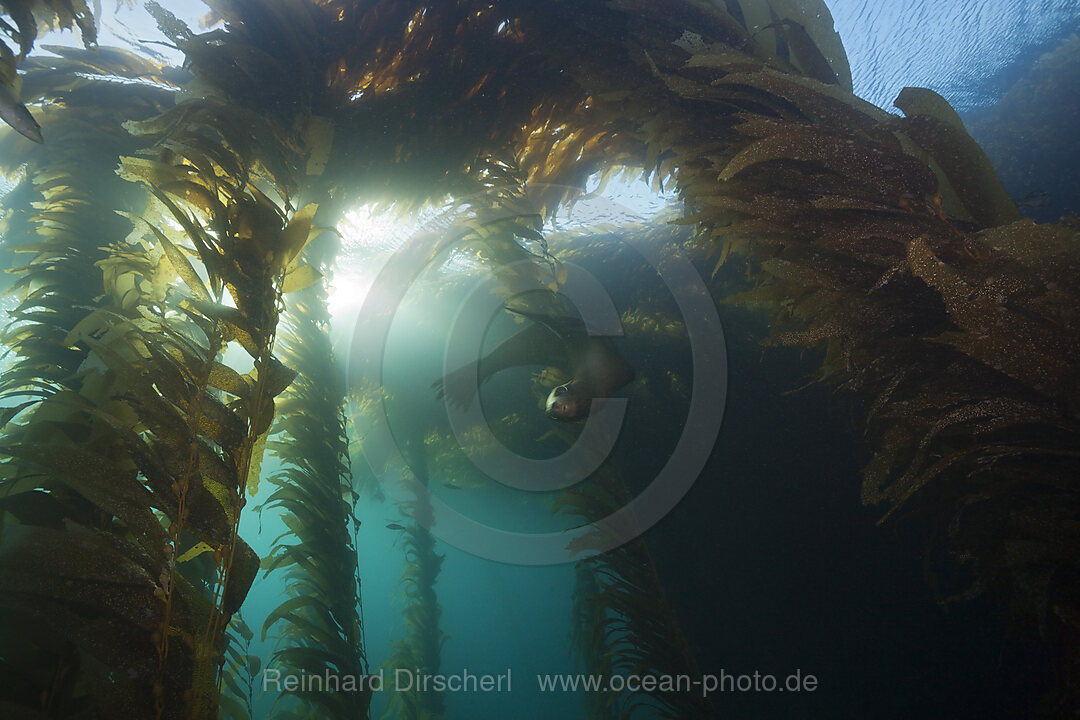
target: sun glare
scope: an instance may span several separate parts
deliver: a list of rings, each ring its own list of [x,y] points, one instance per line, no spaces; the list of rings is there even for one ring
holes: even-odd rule
[[[358,312],[377,275],[389,257],[411,237],[423,229],[432,229],[446,219],[442,208],[431,208],[421,212],[417,217],[403,218],[381,205],[365,204],[348,211],[338,225],[342,238],[342,254],[334,273],[329,301],[331,315],[338,319],[348,319]],[[601,191],[597,174],[591,178],[586,187],[587,194],[571,208],[561,209],[549,225],[550,229],[574,229],[606,224],[617,225],[648,220],[669,207],[677,199],[674,192],[658,192],[642,179],[625,175],[613,176]],[[445,268],[449,271],[468,271],[474,264],[452,254]]]
[[[351,316],[358,312],[376,276],[390,255],[420,228],[422,220],[400,219],[392,211],[380,210],[375,204],[367,204],[355,208],[347,212],[337,227],[342,237],[342,256],[335,270],[330,289],[329,309],[332,316],[338,318]]]

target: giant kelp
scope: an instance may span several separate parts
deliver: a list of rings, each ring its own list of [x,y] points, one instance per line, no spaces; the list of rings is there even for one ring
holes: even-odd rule
[[[408,465],[400,471],[409,475],[416,493],[402,501],[399,510],[412,521],[400,531],[404,563],[398,582],[405,637],[391,641],[390,653],[381,666],[393,674],[400,668],[423,675],[435,675],[440,672],[442,648],[447,637],[442,631],[440,623],[442,612],[436,588],[444,557],[436,552],[436,539],[431,529],[435,522],[428,489],[430,485],[427,439],[416,435],[417,428],[402,441],[402,451]],[[394,684],[387,687],[388,697],[384,717],[405,720],[436,720],[444,716],[444,699],[442,691],[415,683],[403,688]]]
[[[642,60],[688,108],[716,102],[735,106],[733,131],[746,137],[723,148],[675,151],[691,160],[690,173],[679,167],[679,187],[701,229],[726,246],[742,246],[760,272],[756,289],[735,299],[772,308],[780,323],[792,319],[805,327],[778,331],[772,342],[827,348],[821,376],[870,397],[870,431],[876,453],[866,472],[864,500],[932,517],[954,558],[972,566],[976,580],[966,595],[991,586],[1003,594],[1018,619],[1047,633],[1052,625],[1070,639],[1057,648],[1067,658],[1075,651],[1075,570],[1064,549],[1075,545],[1075,383],[1067,368],[1075,364],[1078,344],[1070,308],[1075,306],[1075,283],[1067,278],[1076,262],[1075,230],[1014,222],[1015,210],[966,138],[933,97],[916,103],[913,90],[899,100],[911,114],[902,119],[888,118],[808,82],[764,68],[749,73],[744,66],[703,78],[688,69],[723,66],[722,53],[708,49],[685,64],[682,72],[670,73],[646,56]],[[1061,659],[1058,702],[1073,702],[1068,668],[1076,659]],[[676,130],[681,118],[670,117],[669,135],[692,139],[704,117]],[[955,148],[955,156],[943,157],[944,147]],[[934,191],[951,187],[951,199]]]
[[[105,357],[94,347],[99,338],[81,336],[81,326],[89,313],[130,311],[138,298],[159,297],[165,276],[149,271],[142,287],[109,271],[110,245],[123,241],[129,227],[112,209],[136,209],[146,202],[143,193],[110,172],[118,151],[133,152],[141,146],[119,126],[124,117],[142,117],[160,107],[165,93],[145,86],[118,93],[109,109],[97,106],[82,89],[101,84],[101,75],[129,77],[148,68],[128,57],[97,58],[92,66],[83,51],[69,51],[66,57],[31,62],[24,87],[56,103],[42,121],[53,142],[38,148],[11,134],[3,139],[5,163],[26,164],[22,183],[5,200],[5,246],[28,258],[11,290],[20,301],[3,338],[14,358],[4,376],[4,397],[17,404],[5,413],[2,542],[5,686],[4,701],[13,713],[37,708],[58,717],[96,709],[120,712],[145,702],[154,655],[150,639],[161,613],[153,591],[168,562],[152,498],[128,457],[124,433],[111,425],[132,419],[110,385]],[[72,82],[69,73],[77,68],[85,76]],[[123,680],[112,674],[122,668]]]
[[[41,242],[19,288],[25,304],[7,340],[25,359],[9,377],[11,392],[38,394],[28,423],[8,426],[9,479],[4,487],[15,523],[5,522],[5,567],[15,573],[4,598],[16,619],[31,595],[49,592],[45,579],[81,578],[88,590],[76,596],[54,588],[51,603],[39,602],[33,614],[48,613],[52,630],[28,644],[60,655],[65,683],[42,695],[59,715],[87,705],[86,697],[71,705],[71,687],[92,687],[92,709],[162,717],[205,716],[216,706],[224,624],[239,607],[258,561],[235,533],[249,475],[257,476],[261,442],[273,415],[273,398],[293,377],[270,353],[285,272],[309,237],[310,216],[286,225],[284,211],[252,186],[234,147],[200,134],[193,120],[158,159],[127,157],[124,178],[146,182],[157,206],[128,205],[135,232],[110,210],[125,207],[107,194],[73,196],[71,145],[49,145],[40,152],[67,152],[63,166],[40,185],[50,201],[39,224],[50,244]],[[245,377],[216,359],[227,343],[234,340],[252,354],[256,368]],[[62,90],[71,109],[58,117],[81,122],[73,139],[84,140],[98,128],[79,115],[75,92],[84,80]],[[128,138],[125,153],[144,145],[120,129],[120,121],[145,119],[146,104],[113,116],[105,129]],[[159,228],[144,219],[151,211],[168,214],[183,232]],[[67,533],[82,539],[47,563],[39,554],[63,543]],[[251,250],[256,233],[259,242],[277,236],[277,254]],[[126,95],[160,96],[161,89],[130,90]],[[78,274],[65,286],[54,269]],[[89,166],[99,174],[116,161],[109,161]],[[94,58],[93,74],[102,73],[103,58]],[[233,305],[220,304],[226,287]],[[67,295],[85,286],[83,298]]]
[[[331,677],[356,683],[358,688],[319,686],[281,694],[297,696],[324,718],[364,718],[370,701],[370,689],[361,685],[368,670],[360,608],[360,580],[352,532],[359,524],[353,514],[348,445],[343,412],[345,380],[337,374],[329,337],[329,318],[324,277],[334,254],[313,246],[305,256],[312,269],[310,287],[293,295],[282,336],[282,361],[302,370],[278,402],[277,416],[268,448],[286,467],[270,479],[277,488],[260,508],[279,508],[289,532],[278,538],[264,562],[267,571],[284,570],[286,600],[267,615],[261,635],[275,627],[279,632],[278,648],[269,662],[285,675]]]
[[[593,677],[655,677],[660,678],[695,677],[699,674],[673,609],[665,596],[644,539],[638,537],[612,550],[576,562],[571,631],[575,657],[582,672]],[[618,692],[609,687],[586,695],[586,705],[589,718],[625,719],[640,716],[671,718],[708,717],[713,713],[706,697],[659,683],[652,687],[634,687]],[[581,484],[562,493],[556,501],[553,510],[574,515],[588,521],[597,521],[624,506],[631,498],[610,461]],[[569,548],[575,554],[605,540],[595,530]]]
[[[404,607],[402,613],[407,637],[392,643],[390,655],[383,663],[390,670],[404,669],[422,676],[436,675],[440,672],[442,647],[446,638],[439,625],[442,610],[435,588],[444,557],[435,553],[435,537],[427,527],[414,521],[402,531],[405,565],[399,581]],[[442,692],[416,683],[406,688],[390,687],[385,717],[403,720],[437,720],[443,717],[444,703]],[[428,508],[418,507],[413,511],[430,512]]]

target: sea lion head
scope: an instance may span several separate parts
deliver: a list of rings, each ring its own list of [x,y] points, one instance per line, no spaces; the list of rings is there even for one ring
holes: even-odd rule
[[[591,398],[577,393],[571,382],[554,388],[547,398],[546,409],[547,415],[553,419],[564,421],[572,421],[582,419],[588,415],[591,404]]]

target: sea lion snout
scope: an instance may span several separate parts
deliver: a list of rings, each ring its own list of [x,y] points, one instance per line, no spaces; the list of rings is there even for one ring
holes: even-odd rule
[[[572,421],[581,419],[588,415],[591,404],[591,398],[579,396],[566,384],[553,389],[547,398],[546,409],[547,415],[553,419],[564,421]]]

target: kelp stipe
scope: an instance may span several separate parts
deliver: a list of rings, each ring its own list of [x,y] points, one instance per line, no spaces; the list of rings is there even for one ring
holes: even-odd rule
[[[344,414],[344,379],[339,377],[331,349],[325,280],[334,253],[319,250],[324,243],[316,240],[305,255],[311,269],[311,286],[290,296],[281,340],[283,362],[300,370],[296,379],[279,399],[276,420],[266,447],[287,467],[269,479],[277,488],[258,509],[279,509],[291,532],[279,538],[263,562],[267,574],[278,570],[284,575],[286,600],[268,614],[261,635],[274,628],[278,633],[278,647],[268,664],[286,675],[337,677],[341,685],[282,692],[275,704],[290,696],[300,699],[308,712],[327,718],[358,719],[367,717],[372,692],[363,679],[368,671],[361,614],[360,580],[352,530],[358,522],[353,514],[350,464]]]
[[[434,587],[444,558],[434,552],[434,538],[428,529],[412,523],[403,533],[406,564],[400,579],[405,606],[403,613],[407,639],[392,642],[390,655],[383,664],[387,669],[403,668],[423,675],[439,674],[441,649],[446,637],[439,628],[441,610]],[[391,688],[384,718],[404,720],[436,720],[443,717],[444,710],[442,693],[430,688],[421,689],[410,687],[406,689]]]
[[[79,220],[94,222],[93,203],[77,199],[79,184],[54,170],[40,186],[59,203],[45,206],[41,225],[53,246],[41,246],[26,280],[26,309],[46,309],[22,314],[8,337],[26,368],[7,377],[16,393],[28,388],[44,399],[25,426],[8,425],[9,454],[3,563],[14,574],[3,599],[13,620],[48,613],[51,643],[61,649],[64,685],[48,688],[43,701],[59,715],[85,706],[91,712],[149,717],[206,717],[216,712],[224,622],[239,606],[258,561],[235,532],[248,478],[257,475],[258,444],[273,415],[272,399],[293,377],[270,354],[284,277],[309,236],[311,218],[302,213],[286,226],[284,212],[248,183],[247,158],[239,158],[212,133],[200,136],[198,114],[190,122],[170,125],[176,137],[156,162],[127,155],[124,175],[144,182],[159,205],[120,202],[136,227],[127,242],[107,208],[96,226],[82,231]],[[37,572],[50,581],[78,580],[82,591],[28,608],[24,595]],[[244,377],[216,360],[223,346],[234,339],[254,356],[256,370]],[[47,275],[36,285],[35,272],[70,267],[74,275],[66,287]],[[157,100],[162,91],[129,85],[118,95]],[[119,118],[144,119],[147,106],[117,105]],[[184,233],[156,228],[162,211],[178,222]],[[239,258],[255,241],[278,252]],[[57,295],[93,285],[96,276],[99,290],[82,298]],[[128,155],[146,144],[130,136],[118,146]],[[101,173],[115,164],[114,159],[77,165]],[[94,593],[103,581],[128,589]],[[69,103],[88,96],[65,88]],[[227,287],[235,308],[219,304]],[[70,105],[59,118],[81,119]],[[38,692],[16,698],[36,705]],[[128,193],[143,197],[137,185],[127,184]],[[94,179],[97,188],[110,187],[109,180]],[[192,262],[202,266],[208,289]],[[73,686],[86,690],[72,701]],[[90,147],[118,148],[113,141]],[[85,258],[108,243],[108,251]],[[171,286],[178,275],[185,288]]]
[[[240,156],[215,103],[196,102],[188,118],[161,141],[168,149],[155,160],[124,158],[121,172],[126,178],[146,183],[159,203],[183,229],[194,249],[184,249],[148,223],[153,238],[188,286],[191,295],[178,301],[178,312],[202,331],[209,343],[199,381],[202,387],[212,387],[236,399],[223,403],[207,392],[192,406],[189,428],[206,432],[226,462],[227,494],[221,497],[228,521],[226,542],[211,546],[218,569],[210,600],[209,620],[196,644],[192,714],[199,717],[214,706],[222,633],[228,618],[238,608],[254,576],[258,560],[236,534],[247,491],[256,487],[264,444],[274,415],[274,398],[288,386],[295,374],[272,355],[282,295],[298,272],[309,276],[298,257],[313,233],[311,223],[314,206],[297,213],[287,223],[285,212],[256,187],[257,180],[242,169],[254,163]],[[253,371],[244,376],[214,360],[223,343],[235,340],[255,362]],[[207,288],[188,260],[188,254],[199,260],[210,283]],[[201,460],[200,453],[192,449],[186,466],[195,471]],[[185,499],[189,478],[181,477],[178,493]],[[222,305],[222,294],[227,289],[234,305]],[[200,125],[209,115],[213,125]],[[173,593],[166,592],[167,608]],[[273,178],[261,178],[275,186]]]

